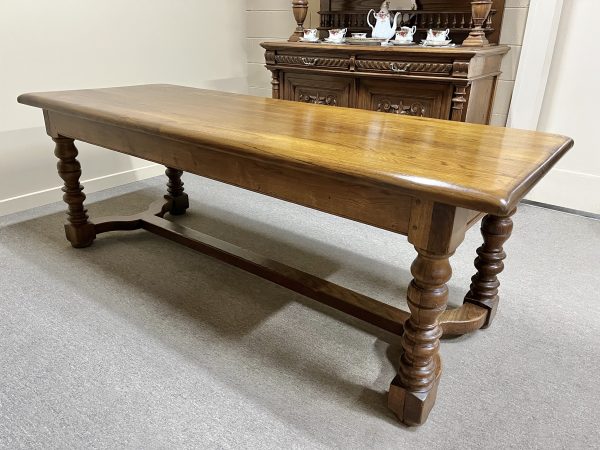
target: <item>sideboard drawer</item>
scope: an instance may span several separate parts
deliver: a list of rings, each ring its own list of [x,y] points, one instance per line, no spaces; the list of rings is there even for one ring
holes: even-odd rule
[[[348,70],[350,66],[350,60],[346,58],[327,57],[311,55],[299,55],[275,54],[275,63],[278,65],[294,66],[313,67],[343,70]]]
[[[391,60],[381,60],[357,59],[355,62],[356,72],[363,72],[393,73],[402,74],[423,74],[445,76],[451,76],[453,68],[453,63],[433,62],[405,61],[399,60],[395,61]]]

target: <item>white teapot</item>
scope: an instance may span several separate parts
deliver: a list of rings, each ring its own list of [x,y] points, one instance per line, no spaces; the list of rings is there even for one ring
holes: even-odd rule
[[[372,37],[379,39],[391,39],[394,37],[397,25],[397,20],[400,13],[396,13],[391,24],[391,15],[389,11],[389,1],[384,1],[379,12],[377,14],[372,8],[367,15],[367,21],[372,30]],[[370,23],[370,15],[372,12],[376,20],[375,26]]]

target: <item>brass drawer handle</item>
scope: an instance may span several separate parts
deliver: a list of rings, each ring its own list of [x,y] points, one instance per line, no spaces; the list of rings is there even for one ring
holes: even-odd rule
[[[310,58],[302,57],[301,59],[304,65],[310,66],[314,66],[317,62],[317,58]]]
[[[392,63],[394,62],[390,63],[390,68],[393,72],[397,73],[401,73],[408,72],[410,68],[410,65],[407,64],[404,68],[401,69],[396,66],[396,63]]]

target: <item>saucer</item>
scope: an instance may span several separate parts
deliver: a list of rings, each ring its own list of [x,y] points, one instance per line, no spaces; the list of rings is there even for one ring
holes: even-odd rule
[[[386,39],[372,38],[366,37],[368,38],[355,38],[349,37],[351,38],[347,38],[346,42],[353,45],[368,45],[377,46],[386,41],[388,41]]]
[[[415,45],[415,42],[406,40],[405,41],[395,40],[388,41],[394,45],[405,46]]]
[[[311,43],[318,43],[320,42],[319,39],[313,39],[315,40],[310,39],[306,39],[302,37],[298,39],[300,42]]]
[[[440,47],[444,46],[448,46],[452,41],[453,40],[436,41],[430,40],[422,40],[421,43],[424,46]]]
[[[328,38],[324,38],[324,40],[326,43],[333,44],[343,44],[347,41],[346,40],[344,37],[343,39],[339,41],[335,40],[332,40]]]

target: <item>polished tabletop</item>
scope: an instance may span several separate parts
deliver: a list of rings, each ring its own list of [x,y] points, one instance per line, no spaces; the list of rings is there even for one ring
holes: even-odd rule
[[[363,110],[315,105],[170,85],[144,85],[138,86],[23,94],[18,98],[19,102],[48,110],[214,149],[334,177],[341,176],[363,183],[402,191],[458,206],[495,214],[507,214],[573,144],[571,138],[545,133],[372,112]]]

